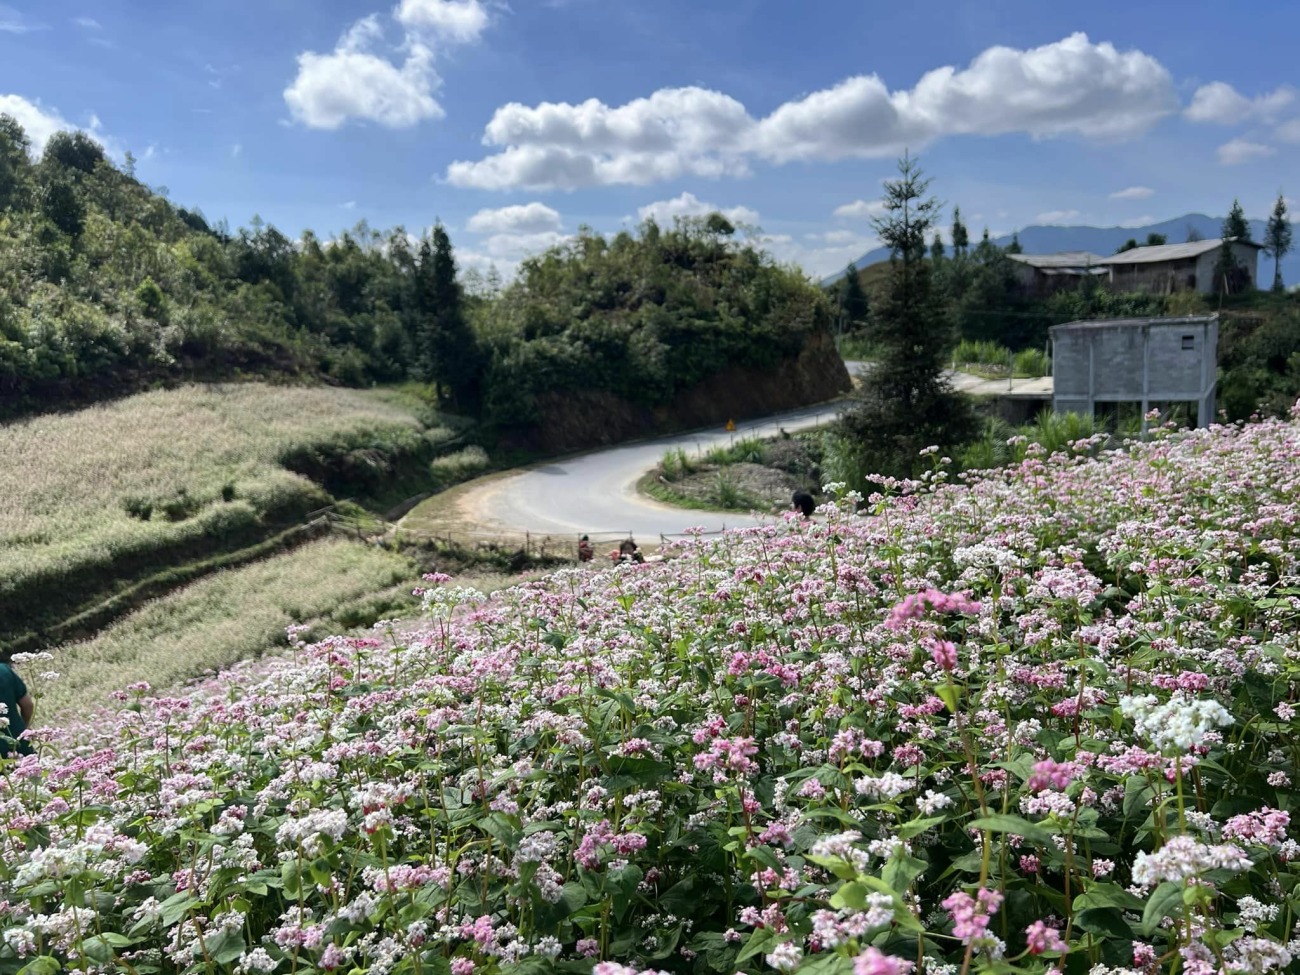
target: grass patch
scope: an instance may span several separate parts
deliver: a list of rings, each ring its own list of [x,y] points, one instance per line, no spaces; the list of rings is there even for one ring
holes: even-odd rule
[[[52,668],[61,675],[53,682],[36,681],[42,723],[60,723],[84,716],[89,708],[108,703],[112,692],[136,681],[147,681],[156,688],[165,688],[201,674],[258,655],[285,640],[285,627],[320,619],[339,628],[364,625],[403,605],[392,588],[404,583],[407,607],[416,605],[409,593],[416,583],[415,569],[407,559],[376,546],[338,540],[324,540],[240,568],[221,571],[151,603],[113,624],[92,639],[57,648]]]
[[[248,547],[331,500],[312,477],[331,485],[376,483],[392,473],[392,458],[431,452],[456,434],[451,427],[427,428],[416,413],[419,404],[401,392],[233,384],[197,386],[147,393],[73,413],[44,416],[4,426],[0,436],[0,568],[0,636],[10,636],[61,620],[164,568]]]

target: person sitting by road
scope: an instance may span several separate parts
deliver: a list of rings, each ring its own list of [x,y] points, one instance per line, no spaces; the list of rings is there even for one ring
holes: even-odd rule
[[[626,563],[644,563],[645,559],[634,539],[628,538],[621,542],[618,549],[615,553],[611,553],[615,562]]]
[[[24,755],[32,754],[31,745],[20,737],[31,722],[34,712],[34,703],[24,682],[8,663],[0,663],[0,758],[4,758],[15,752]]]
[[[792,505],[793,509],[799,511],[804,519],[811,519],[816,506],[814,498],[808,492],[802,491],[795,491],[792,498]]]
[[[594,549],[589,539],[588,535],[583,534],[580,539],[577,548],[578,558],[581,563],[590,562],[594,557]]]

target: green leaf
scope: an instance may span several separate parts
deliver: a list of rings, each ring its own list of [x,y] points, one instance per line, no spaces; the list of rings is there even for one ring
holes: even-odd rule
[[[886,884],[900,893],[906,891],[914,880],[922,874],[928,865],[926,861],[906,855],[895,855],[884,866],[882,870],[882,878]]]
[[[909,839],[925,831],[946,821],[948,817],[944,816],[934,816],[911,821],[904,824],[897,830],[898,837],[902,839]]]
[[[779,874],[783,872],[784,866],[769,847],[762,845],[750,847],[745,854],[753,860],[774,870]]]
[[[1043,827],[1014,814],[996,814],[972,820],[969,827],[996,833],[1014,834],[1041,845],[1052,845],[1051,834]]]
[[[1183,884],[1167,881],[1161,883],[1152,893],[1148,899],[1143,913],[1141,926],[1143,934],[1149,936],[1157,931],[1163,918],[1181,916],[1181,909],[1183,905]]]
[[[1133,934],[1129,924],[1124,919],[1120,911],[1114,908],[1095,908],[1080,912],[1074,916],[1075,926],[1081,930],[1101,938],[1113,937],[1123,942],[1132,942]]]
[[[959,689],[954,685],[945,683],[940,685],[936,689],[936,694],[943,701],[950,713],[957,714],[960,693]]]
[[[246,947],[241,931],[237,929],[224,929],[216,935],[207,939],[206,944],[207,951],[213,962],[223,965],[232,963],[240,958]]]
[[[194,905],[198,903],[197,899],[188,891],[183,891],[168,898],[160,904],[161,922],[166,928],[174,925],[190,912]]]
[[[736,959],[736,964],[739,965],[750,958],[767,951],[776,939],[773,931],[769,928],[761,928],[753,932]]]
[[[18,975],[57,975],[63,970],[59,960],[50,956],[38,956],[18,971]]]
[[[1111,907],[1123,910],[1138,911],[1144,909],[1144,902],[1117,884],[1109,883],[1095,883],[1074,899],[1073,908],[1075,912],[1092,908]]]

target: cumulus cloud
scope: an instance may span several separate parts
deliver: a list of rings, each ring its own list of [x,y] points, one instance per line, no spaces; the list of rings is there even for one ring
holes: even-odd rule
[[[1189,121],[1225,125],[1239,124],[1252,119],[1270,120],[1294,101],[1296,93],[1294,89],[1284,86],[1252,99],[1245,97],[1229,84],[1216,81],[1198,88],[1184,114]]]
[[[399,66],[373,51],[384,34],[376,15],[355,23],[340,39],[331,54],[303,53],[298,58],[299,72],[293,83],[283,94],[294,118],[310,127],[333,130],[352,119],[372,121],[393,128],[408,127],[428,118],[442,117],[444,112],[431,94],[438,81],[432,65],[432,52],[419,43],[412,46],[404,62]]]
[[[39,101],[33,102],[15,94],[0,94],[0,114],[9,115],[16,119],[25,131],[30,140],[33,154],[38,155],[43,151],[46,144],[55,133],[61,131],[73,131],[79,128],[62,117],[57,110],[43,108]]]
[[[760,215],[756,210],[742,206],[727,208],[702,201],[689,192],[684,192],[677,197],[670,200],[657,201],[638,208],[638,216],[640,220],[654,219],[660,225],[671,226],[675,218],[683,217],[702,217],[716,212],[721,214],[734,224],[741,224],[755,226],[759,223]]]
[[[1238,165],[1254,161],[1274,155],[1276,150],[1268,145],[1236,138],[1218,147],[1217,156],[1220,163],[1224,165]]]
[[[1036,223],[1049,226],[1062,225],[1069,221],[1074,220],[1080,217],[1080,211],[1073,209],[1064,209],[1060,210],[1053,210],[1038,214],[1035,219]]]
[[[395,13],[395,19],[409,30],[420,32],[427,32],[435,37],[459,43],[470,43],[478,40],[489,24],[489,18],[486,8],[477,0],[403,0]]]
[[[821,279],[841,271],[850,264],[881,245],[876,237],[845,230],[834,230],[825,232],[805,234],[800,240],[785,234],[763,235],[754,242],[766,250],[778,261],[796,265],[812,278]]]
[[[394,12],[394,18],[404,31],[400,47],[387,46],[384,27],[377,14],[364,17],[347,30],[331,53],[304,52],[298,56],[298,74],[283,95],[294,119],[310,127],[333,130],[352,120],[375,122],[391,128],[404,128],[446,114],[434,96],[442,81],[434,69],[435,52],[446,46],[477,41],[490,22],[486,10],[478,0],[404,0]]]
[[[755,119],[739,101],[721,92],[695,87],[665,89],[617,107],[592,99],[580,104],[546,103],[531,107],[513,103],[498,109],[485,131],[484,144],[502,149],[482,160],[454,162],[446,174],[453,185],[481,188],[571,189],[594,185],[642,185],[683,175],[714,176],[743,174],[754,157],[776,162],[889,156],[952,135],[996,135],[1017,132],[1040,138],[1068,135],[1112,139],[1135,136],[1178,107],[1169,73],[1157,60],[1139,51],[1119,52],[1111,43],[1093,43],[1082,33],[1029,51],[993,46],[964,68],[943,67],[926,73],[913,89],[891,92],[878,76],[858,76],[780,106],[765,118]]]
[[[614,108],[592,98],[580,104],[543,103],[533,108],[513,102],[498,109],[484,131],[484,144],[506,147],[499,153],[477,162],[454,162],[448,169],[448,179],[454,185],[478,188],[574,189],[593,185],[646,185],[687,174],[701,176],[742,175],[748,170],[738,145],[754,124],[741,103],[720,93],[696,87],[663,90]]]
[[[558,231],[562,224],[559,212],[539,202],[532,202],[527,204],[480,210],[468,219],[466,226],[467,232],[479,234],[538,234]]]
[[[1149,198],[1154,194],[1154,190],[1148,187],[1142,186],[1131,186],[1112,193],[1109,198],[1113,200],[1140,200]]]
[[[833,212],[834,217],[852,219],[873,219],[881,217],[887,212],[883,200],[877,200],[869,201],[857,200],[850,203],[839,206]]]

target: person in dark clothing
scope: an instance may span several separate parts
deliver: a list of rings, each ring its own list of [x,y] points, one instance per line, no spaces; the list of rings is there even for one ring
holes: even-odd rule
[[[810,519],[812,516],[816,507],[814,499],[810,494],[804,491],[796,491],[793,495],[792,500],[794,509],[800,511],[804,519]]]
[[[34,711],[34,704],[25,684],[8,663],[0,663],[0,706],[4,710],[0,717],[0,758],[6,757],[15,751],[20,754],[32,754],[32,748],[26,741],[18,740],[31,722]]]
[[[629,538],[620,543],[615,561],[620,562],[625,562],[644,563],[645,559],[636,542]]]
[[[581,537],[577,547],[578,557],[580,562],[590,562],[594,557],[594,549],[589,540],[588,536],[584,534]]]

